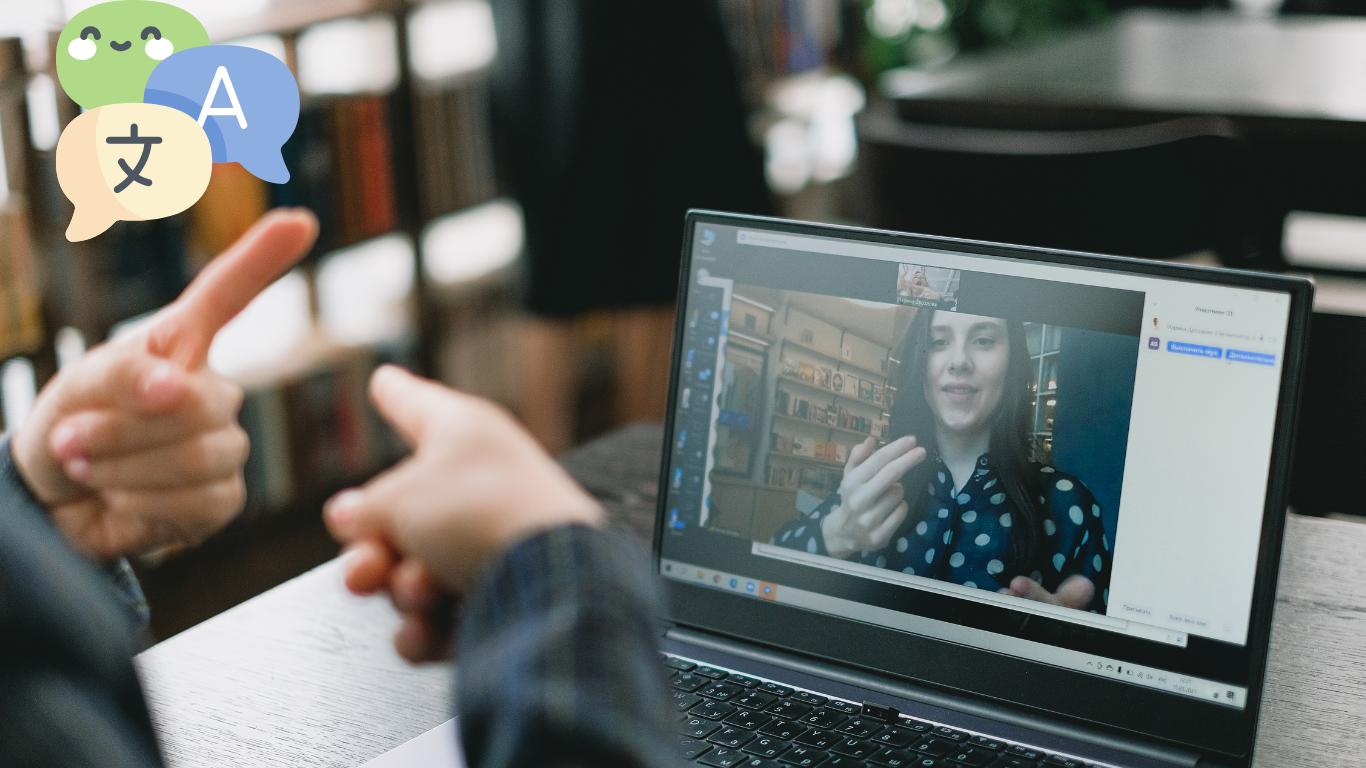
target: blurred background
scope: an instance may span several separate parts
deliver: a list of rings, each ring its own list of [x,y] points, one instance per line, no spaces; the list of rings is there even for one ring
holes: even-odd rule
[[[0,413],[7,428],[21,421],[41,384],[64,362],[171,300],[198,270],[273,205],[306,205],[320,216],[323,237],[305,263],[270,289],[218,339],[210,363],[248,389],[242,420],[253,440],[247,513],[205,547],[136,563],[153,604],[155,634],[169,636],[335,555],[317,512],[326,496],[386,468],[403,450],[365,404],[365,381],[376,364],[395,361],[510,407],[552,451],[560,452],[626,422],[663,419],[684,210],[701,207],[1315,275],[1320,286],[1294,495],[1298,512],[1356,514],[1342,480],[1366,461],[1355,436],[1366,424],[1357,393],[1365,376],[1366,195],[1359,173],[1366,145],[1366,24],[1363,0],[1239,0],[1233,2],[1078,0],[719,0],[659,3],[596,0],[180,0],[218,40],[267,50],[294,69],[305,101],[299,128],[283,152],[293,177],[285,186],[265,185],[235,165],[216,166],[208,193],[192,210],[168,220],[120,225],[94,241],[73,246],[62,237],[71,212],[55,181],[54,149],[63,126],[79,112],[57,85],[51,52],[63,21],[93,1],[32,0],[9,4],[0,20]]]

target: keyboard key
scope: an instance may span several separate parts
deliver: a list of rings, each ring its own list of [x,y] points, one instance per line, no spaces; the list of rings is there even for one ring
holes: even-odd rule
[[[973,768],[980,768],[986,765],[998,757],[996,753],[988,750],[968,748],[951,751],[947,756],[948,760],[956,764]]]
[[[1085,763],[1077,759],[1065,757],[1058,755],[1050,755],[1044,760],[1043,765],[1048,766],[1056,766],[1059,768],[1086,768]]]
[[[746,690],[738,686],[723,682],[716,682],[697,691],[699,695],[721,701],[727,701],[744,693]]]
[[[1011,745],[1005,753],[1011,756],[1023,758],[1026,760],[1040,761],[1046,756],[1040,751],[1020,745]]]
[[[919,740],[920,735],[901,728],[892,727],[885,729],[880,733],[873,737],[873,741],[885,747],[904,748]]]
[[[967,741],[968,734],[945,726],[938,726],[933,729],[932,735],[942,739],[957,742]],[[706,695],[704,691],[701,695]]]
[[[765,758],[776,758],[791,746],[788,741],[769,736],[761,736],[744,747],[743,751],[749,754]]]
[[[825,752],[802,746],[796,745],[778,758],[780,763],[806,768],[820,765],[825,762],[828,756]]]
[[[1006,744],[1001,741],[982,736],[972,736],[969,740],[969,744],[977,748],[998,752],[1006,748]]]
[[[804,734],[793,739],[794,743],[820,750],[827,749],[834,744],[842,740],[840,735],[830,731],[816,730],[812,730]]]
[[[735,712],[726,718],[724,723],[747,730],[755,730],[766,724],[775,718],[762,713],[742,709]]]
[[[705,700],[704,703],[694,707],[689,713],[690,715],[711,720],[722,720],[737,710],[734,706],[723,702]]]
[[[716,768],[733,768],[740,765],[750,757],[737,750],[719,747],[711,752],[702,756],[698,762],[702,764]]]
[[[694,694],[679,690],[674,690],[670,692],[670,704],[675,711],[684,712],[704,699]]]
[[[833,754],[828,757],[826,762],[822,764],[821,768],[867,768],[869,764],[862,759],[837,754]]]
[[[785,686],[770,682],[763,682],[760,687],[760,690],[781,697],[785,697],[789,696],[793,693],[793,689]]]
[[[917,734],[928,734],[935,728],[932,724],[910,718],[902,718],[893,726]]]
[[[868,738],[881,731],[884,725],[861,717],[856,717],[835,728],[840,732],[858,738]]]
[[[712,682],[710,679],[692,674],[688,672],[683,672],[675,676],[669,683],[673,688],[687,692],[693,692]]]
[[[935,738],[926,738],[913,749],[919,753],[933,757],[943,757],[956,747],[955,743]]]
[[[691,671],[695,674],[718,680],[728,677],[728,672],[719,668],[708,666],[700,666]]]
[[[755,739],[755,734],[735,727],[727,726],[708,737],[707,741],[722,747],[737,749]]]
[[[681,659],[670,657],[664,657],[663,662],[664,666],[683,672],[687,672],[696,668],[696,664]]]
[[[744,762],[737,764],[737,768],[776,768],[777,764],[765,759],[758,757],[750,757]]]
[[[884,723],[895,723],[899,716],[899,711],[892,707],[871,702],[866,701],[861,704],[861,713],[866,717],[880,721]]]
[[[697,739],[704,739],[712,733],[720,729],[721,726],[717,723],[697,717],[690,717],[678,726],[677,731],[681,735]]]
[[[802,724],[817,728],[832,728],[842,723],[848,719],[848,716],[826,709],[821,709],[813,711],[798,719]]]
[[[739,697],[731,701],[738,706],[750,709],[761,710],[771,705],[778,700],[775,695],[752,690]]]
[[[799,703],[790,699],[783,699],[764,709],[765,712],[781,718],[795,720],[805,715],[810,712],[812,708],[808,705]]]
[[[788,721],[777,719],[760,728],[759,733],[772,736],[780,739],[789,740],[794,738],[806,732],[808,729],[804,726]]]
[[[699,756],[712,749],[712,745],[702,740],[688,737],[679,737],[678,742],[679,754],[686,760],[690,760]]]
[[[1038,765],[1037,761],[1027,760],[1023,758],[1004,755],[997,762],[992,764],[992,768],[1034,768]]]
[[[868,757],[878,752],[880,748],[871,741],[855,738],[846,738],[830,747],[830,751],[850,757],[861,759]]]
[[[805,691],[798,691],[791,695],[794,700],[817,707],[825,705],[830,700],[826,697],[821,696]]]
[[[825,706],[830,709],[846,714],[853,715],[857,715],[862,713],[862,706],[851,702],[835,699],[837,700],[830,700]]]
[[[760,687],[760,681],[749,677],[737,674],[731,674],[726,679],[727,682],[740,686],[747,689],[754,689]]]
[[[873,765],[884,766],[891,768],[907,768],[916,764],[920,760],[933,758],[924,758],[906,750],[898,749],[889,749],[870,757],[868,762]]]

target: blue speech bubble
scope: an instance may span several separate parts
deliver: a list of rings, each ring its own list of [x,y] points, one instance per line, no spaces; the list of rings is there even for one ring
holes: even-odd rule
[[[289,181],[290,175],[281,155],[281,148],[294,132],[300,113],[300,94],[293,75],[285,64],[269,54],[255,49],[229,45],[212,45],[181,51],[167,58],[154,69],[147,82],[144,101],[177,109],[199,122],[209,139],[215,163],[237,162],[254,175],[267,182],[281,184]]]

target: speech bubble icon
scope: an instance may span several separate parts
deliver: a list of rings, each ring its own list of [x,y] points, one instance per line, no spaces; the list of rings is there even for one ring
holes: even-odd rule
[[[177,53],[158,65],[149,78],[144,96],[146,102],[175,108],[195,119],[208,135],[215,163],[237,162],[254,175],[267,182],[281,184],[289,181],[290,175],[281,155],[281,148],[294,132],[300,115],[300,97],[297,83],[287,66],[272,55],[255,49],[229,45],[213,45]]]
[[[143,221],[168,217],[184,211],[197,202],[207,189],[212,169],[212,152],[207,138],[193,119],[176,110],[159,105],[115,104],[88,111],[71,122],[63,132],[57,147],[57,169],[59,184],[76,209],[65,236],[73,243],[97,237],[118,221]]]
[[[141,102],[148,77],[156,66],[176,52],[209,44],[209,36],[202,24],[189,12],[170,4],[148,0],[114,0],[93,6],[77,14],[63,28],[55,53],[58,76],[64,90],[71,99],[87,110],[110,104]]]

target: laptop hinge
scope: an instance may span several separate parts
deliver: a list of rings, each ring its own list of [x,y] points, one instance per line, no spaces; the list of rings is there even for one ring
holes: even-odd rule
[[[1201,757],[1195,752],[1153,742],[1104,732],[1085,726],[1068,723],[1000,704],[939,691],[822,660],[806,658],[791,653],[769,649],[750,641],[737,640],[689,628],[673,626],[664,633],[668,639],[840,683],[1000,722],[1020,728],[1046,733],[1134,756],[1143,760],[1178,766],[1196,766]]]

